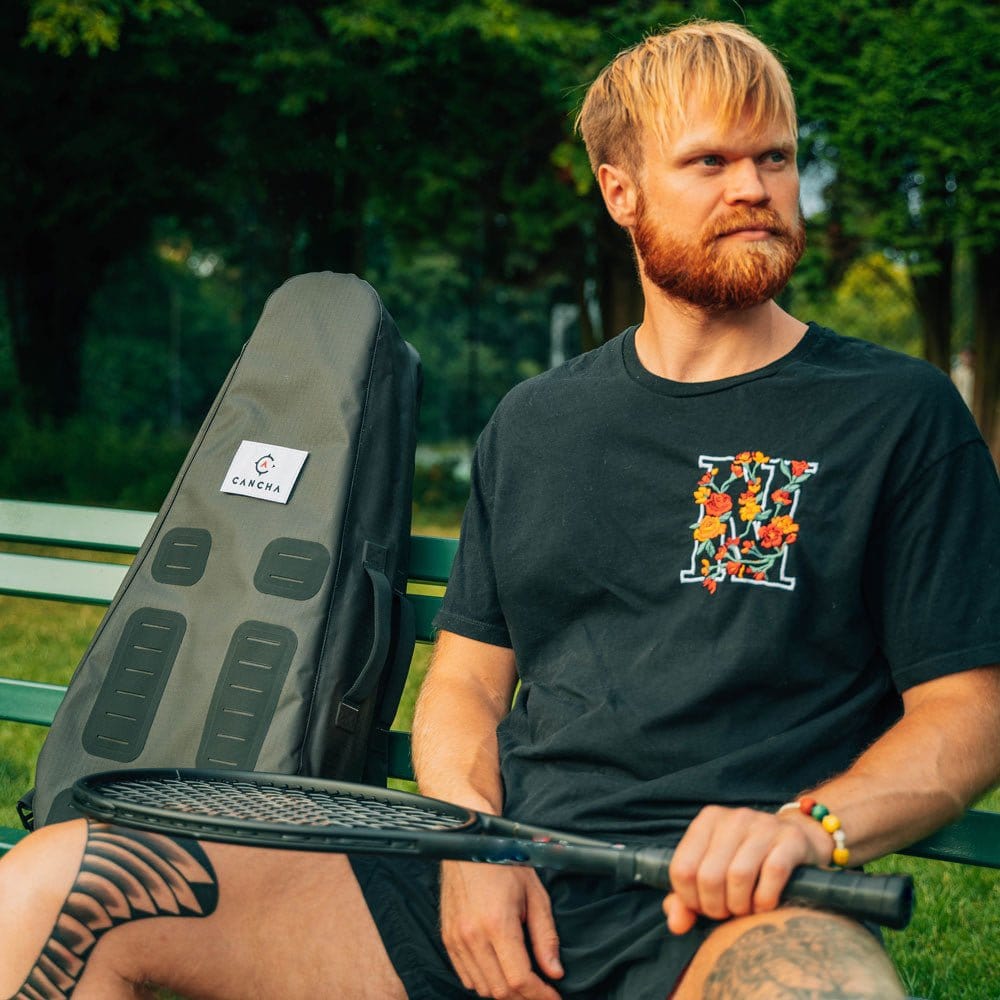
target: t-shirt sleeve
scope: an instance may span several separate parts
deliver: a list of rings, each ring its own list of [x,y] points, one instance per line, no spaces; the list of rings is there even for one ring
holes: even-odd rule
[[[941,676],[1000,662],[1000,493],[996,467],[982,440],[973,440],[956,447],[886,496],[881,516],[873,528],[866,561],[865,594],[897,687],[900,691]]]
[[[458,548],[441,609],[433,620],[435,627],[494,645],[511,647],[512,643],[499,600],[492,552],[491,515],[494,475],[493,428],[490,424],[480,438],[473,458],[469,499],[464,513]]]

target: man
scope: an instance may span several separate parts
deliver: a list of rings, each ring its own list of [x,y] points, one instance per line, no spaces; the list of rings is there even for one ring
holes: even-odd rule
[[[424,793],[539,824],[635,842],[677,843],[670,894],[526,869],[306,855],[149,837],[76,821],[33,834],[0,865],[0,996],[133,997],[152,981],[194,997],[512,997],[530,999],[902,997],[891,966],[870,930],[832,914],[776,905],[796,864],[860,864],[915,840],[954,817],[1000,774],[1000,643],[995,585],[1000,499],[994,467],[961,402],[931,368],[796,320],[773,302],[803,250],[791,91],[776,59],[744,29],[698,21],[624,52],[590,88],[580,123],[609,213],[634,239],[647,306],[641,324],[603,347],[512,391],[480,438],[459,556],[439,622],[442,632],[413,726],[417,771]],[[167,896],[149,872],[169,857],[178,891]]]

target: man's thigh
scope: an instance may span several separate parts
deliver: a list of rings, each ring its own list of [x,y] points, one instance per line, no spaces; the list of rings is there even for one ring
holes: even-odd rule
[[[824,912],[787,906],[774,912],[733,919],[720,925],[701,946],[673,995],[673,1000],[856,1000],[893,1000],[906,996],[888,956],[873,934],[854,921]]]
[[[28,949],[21,934],[23,975],[69,976],[74,1000],[107,999],[139,995],[143,982],[165,986],[185,996],[246,1000],[334,995],[349,998],[405,998],[405,994],[389,962],[347,860],[339,855],[258,849],[150,836],[100,824],[76,822],[46,829],[20,845],[7,880],[42,880],[45,916],[31,920]]]

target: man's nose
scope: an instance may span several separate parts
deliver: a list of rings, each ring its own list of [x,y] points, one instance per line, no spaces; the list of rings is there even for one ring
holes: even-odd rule
[[[725,197],[728,204],[765,204],[771,199],[757,162],[749,158],[733,161],[727,171]]]

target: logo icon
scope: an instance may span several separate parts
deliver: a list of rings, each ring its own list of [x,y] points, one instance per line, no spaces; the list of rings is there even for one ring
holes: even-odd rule
[[[287,503],[308,456],[307,451],[285,447],[276,444],[244,440],[239,445],[220,488],[222,492],[252,497],[282,504]]]

